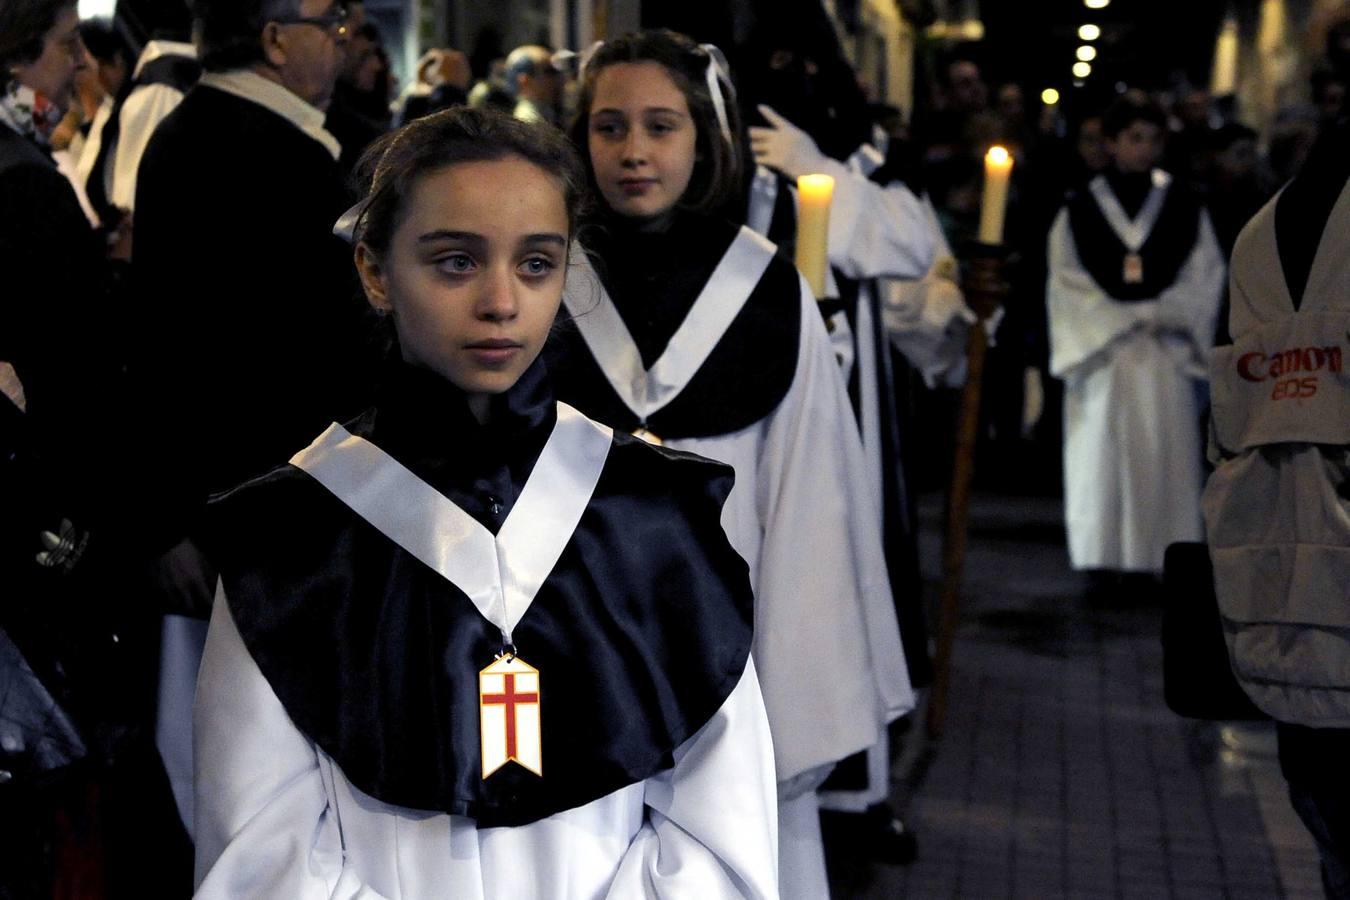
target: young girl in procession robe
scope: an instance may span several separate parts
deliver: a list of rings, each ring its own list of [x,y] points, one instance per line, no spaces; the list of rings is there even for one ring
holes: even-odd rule
[[[494,112],[458,109],[420,119],[381,141],[365,157],[374,178],[355,225],[356,261],[370,303],[392,317],[402,355],[374,407],[345,427],[334,424],[284,467],[235,489],[212,505],[213,539],[222,571],[199,681],[196,720],[196,828],[198,897],[522,898],[777,897],[772,743],[750,649],[753,600],[747,571],[719,524],[733,475],[727,467],[618,434],[554,400],[539,355],[560,303],[585,175],[562,135]]]
[[[1049,236],[1047,297],[1051,345],[1050,372],[1065,382],[1064,451],[1066,521],[1071,564],[1077,569],[1160,575],[1165,548],[1173,542],[1202,540],[1200,497],[1202,486],[1201,403],[1225,268],[1210,221],[1196,199],[1167,173],[1155,167],[1162,154],[1166,122],[1161,110],[1141,94],[1123,95],[1106,114],[1103,127],[1113,166],[1095,178],[1059,212]]]
[[[831,130],[842,136],[847,131],[831,121],[819,90],[790,90],[813,77],[804,72],[806,48],[789,38],[772,44],[776,56],[795,60],[776,69],[765,58],[759,91],[785,107],[784,111],[760,103],[757,109],[768,125],[748,130],[757,167],[750,189],[746,225],[783,246],[794,242],[797,229],[796,177],[817,172],[834,178],[828,237],[827,297],[833,302],[821,302],[846,379],[866,457],[866,472],[876,508],[911,684],[921,687],[930,680],[931,669],[919,571],[917,537],[900,451],[912,436],[902,432],[898,416],[901,405],[885,323],[897,285],[916,281],[930,269],[938,235],[926,201],[903,180],[898,166],[870,143],[850,147],[836,139],[833,148],[845,161],[830,157],[822,149]],[[840,813],[866,814],[864,832],[872,855],[886,861],[906,858],[912,839],[887,803],[891,794],[889,741],[884,729],[877,744],[839,766],[820,791],[821,808]],[[813,123],[822,142],[801,127]],[[782,73],[797,70],[793,78]]]
[[[886,724],[913,706],[858,430],[815,301],[800,275],[765,239],[716,215],[717,208],[740,201],[735,107],[724,93],[716,53],[669,32],[646,32],[599,47],[586,64],[574,133],[605,207],[585,237],[599,277],[570,280],[565,302],[575,321],[552,364],[561,396],[604,422],[734,465],[738,478],[723,517],[732,542],[749,563],[756,592],[756,664],[763,683],[780,785],[780,882],[787,895],[819,898],[827,893],[815,790],[835,762],[875,743]]]

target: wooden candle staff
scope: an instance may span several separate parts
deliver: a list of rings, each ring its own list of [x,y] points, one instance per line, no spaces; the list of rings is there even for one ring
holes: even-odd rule
[[[973,244],[962,281],[966,302],[980,319],[971,329],[967,347],[967,372],[962,394],[956,433],[953,471],[947,505],[946,526],[943,548],[942,583],[934,665],[934,681],[928,709],[927,730],[932,737],[940,736],[944,723],[951,678],[951,661],[960,609],[960,591],[967,544],[968,515],[981,403],[982,378],[988,342],[987,323],[1003,304],[1009,290],[1003,271],[1006,258],[1003,230],[1012,160],[1006,149],[994,146],[986,156],[986,175],[978,243]]]

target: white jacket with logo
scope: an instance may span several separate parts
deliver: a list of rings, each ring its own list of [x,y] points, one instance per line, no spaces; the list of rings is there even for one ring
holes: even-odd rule
[[[1211,451],[1218,465],[1205,490],[1204,506],[1219,603],[1235,675],[1257,705],[1278,720],[1319,727],[1350,727],[1350,369],[1350,255],[1342,240],[1350,231],[1350,188],[1341,192],[1324,231],[1300,305],[1296,308],[1284,276],[1276,239],[1274,199],[1253,218],[1238,240],[1232,262],[1230,327],[1234,345],[1216,350],[1211,367],[1213,407]]]

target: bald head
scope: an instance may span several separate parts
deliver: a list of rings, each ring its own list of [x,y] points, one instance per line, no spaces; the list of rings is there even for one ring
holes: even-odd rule
[[[516,97],[526,99],[536,103],[552,104],[560,87],[560,77],[552,63],[552,53],[547,48],[536,45],[525,45],[515,49],[507,56],[505,66],[505,82]]]

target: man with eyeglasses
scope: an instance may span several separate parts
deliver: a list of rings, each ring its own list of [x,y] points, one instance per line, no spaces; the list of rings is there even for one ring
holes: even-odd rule
[[[169,493],[184,511],[175,531],[185,539],[161,563],[168,610],[161,663],[159,742],[185,822],[191,827],[191,708],[196,668],[215,583],[210,563],[192,542],[192,526],[210,493],[229,488],[286,460],[329,422],[346,419],[365,407],[380,344],[368,308],[359,295],[349,248],[331,234],[332,224],[351,203],[337,164],[340,144],[324,127],[324,117],[347,46],[347,10],[334,0],[195,0],[197,43],[205,75],[154,133],[139,169],[134,228],[135,268],[144,302],[140,310],[144,352],[139,368]]]

